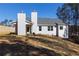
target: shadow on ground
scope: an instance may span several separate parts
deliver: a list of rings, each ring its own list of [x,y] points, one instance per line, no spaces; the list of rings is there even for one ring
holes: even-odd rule
[[[25,44],[21,43],[17,43],[15,44],[0,44],[0,56],[58,56],[61,55],[54,52],[43,48],[39,48]]]

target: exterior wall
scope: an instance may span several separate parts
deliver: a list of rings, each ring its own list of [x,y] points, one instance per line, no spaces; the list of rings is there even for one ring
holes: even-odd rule
[[[42,26],[42,31],[39,31],[39,26],[37,24],[37,12],[32,12],[31,15],[31,19],[32,23],[31,32],[37,34],[43,34],[52,35],[56,35],[56,26],[53,25],[53,31],[48,31],[48,26]],[[18,35],[26,35],[26,25],[25,20],[26,22],[26,14],[24,13],[18,13],[18,21],[17,26],[18,24],[17,28],[18,26],[17,31]],[[64,25],[58,25],[58,36],[64,38],[68,38],[68,26]],[[60,30],[60,26],[63,26],[63,30]]]
[[[37,33],[37,12],[32,12],[31,15],[32,26],[31,31],[33,33]]]
[[[25,25],[26,18],[26,14],[24,13],[18,13],[17,16],[18,16],[17,27],[18,27],[17,30],[17,34],[20,35],[26,35],[26,23]]]
[[[48,26],[42,26],[42,31],[39,31],[39,26],[37,26],[37,31],[34,32],[37,34],[43,34],[52,35],[56,35],[56,28],[57,27],[53,26],[53,31],[48,31]],[[68,26],[64,25],[58,25],[58,36],[64,38],[68,38]],[[63,26],[63,29],[61,30],[60,31],[60,26]]]
[[[56,35],[56,28],[57,27],[53,26],[53,31],[48,31],[48,26],[42,26],[42,31],[39,31],[39,25],[37,28],[37,33],[39,34],[43,34],[52,35]]]
[[[58,36],[64,38],[68,38],[68,26],[64,25],[59,25],[58,28],[58,33],[59,31]],[[63,30],[60,30],[60,26],[63,26]]]

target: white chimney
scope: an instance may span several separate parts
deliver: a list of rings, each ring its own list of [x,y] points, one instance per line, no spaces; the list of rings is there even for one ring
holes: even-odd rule
[[[20,35],[26,35],[26,23],[25,25],[26,18],[26,14],[22,12],[23,13],[18,13],[17,15],[18,19],[17,24],[17,34]]]
[[[37,33],[37,11],[36,13],[35,11],[31,13],[31,20],[33,25],[32,26],[32,33]]]

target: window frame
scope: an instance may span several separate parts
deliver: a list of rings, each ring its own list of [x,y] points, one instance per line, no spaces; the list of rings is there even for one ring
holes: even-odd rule
[[[50,31],[50,26],[48,26],[48,31]]]
[[[39,31],[42,31],[42,26],[39,26]]]
[[[51,26],[51,31],[53,31],[53,26]]]
[[[60,26],[60,30],[63,30],[63,26]]]
[[[48,31],[53,31],[53,26],[48,26]]]

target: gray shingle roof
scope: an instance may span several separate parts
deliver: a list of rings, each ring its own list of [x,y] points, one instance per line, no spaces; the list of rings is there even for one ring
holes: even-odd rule
[[[42,18],[38,17],[37,24],[40,25],[44,25],[48,26],[51,25],[55,25],[56,23],[60,25],[65,25],[65,23],[63,23],[63,21],[59,19],[53,18]],[[26,22],[31,22],[31,18],[29,17],[27,17]]]
[[[64,21],[58,19],[46,18],[38,18],[37,24],[40,25],[55,25],[56,23],[60,25],[64,25],[66,24],[62,22]]]

